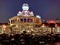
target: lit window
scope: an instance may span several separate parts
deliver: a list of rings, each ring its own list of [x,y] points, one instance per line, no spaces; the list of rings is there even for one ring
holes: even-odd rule
[[[28,22],[32,22],[32,19],[28,18]]]
[[[15,20],[12,20],[11,23],[15,23]]]
[[[36,19],[36,23],[39,23],[39,21],[40,20]]]

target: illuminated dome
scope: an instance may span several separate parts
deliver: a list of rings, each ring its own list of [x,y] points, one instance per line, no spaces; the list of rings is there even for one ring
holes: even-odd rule
[[[29,5],[26,3],[24,3],[22,7],[23,11],[19,11],[17,15],[18,16],[34,16],[33,12],[31,11],[30,13],[29,9]]]
[[[22,7],[23,10],[29,10],[29,5],[26,3],[24,3]]]
[[[41,16],[37,15],[36,16],[37,18],[41,18]]]

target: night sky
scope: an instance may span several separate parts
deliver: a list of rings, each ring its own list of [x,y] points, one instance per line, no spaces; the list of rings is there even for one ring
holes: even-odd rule
[[[60,19],[60,0],[0,0],[0,24],[1,22],[5,23],[3,22],[8,22],[8,19],[12,17],[17,15],[18,11],[21,10],[22,12],[22,7],[23,3],[28,3],[30,7],[30,11],[33,11],[34,13],[34,15],[39,15],[43,18],[42,19],[46,20],[57,19],[57,18]]]

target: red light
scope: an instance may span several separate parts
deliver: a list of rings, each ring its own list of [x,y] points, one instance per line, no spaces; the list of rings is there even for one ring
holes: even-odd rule
[[[53,20],[49,20],[48,23],[57,23]]]
[[[60,42],[57,42],[52,45],[60,45]]]

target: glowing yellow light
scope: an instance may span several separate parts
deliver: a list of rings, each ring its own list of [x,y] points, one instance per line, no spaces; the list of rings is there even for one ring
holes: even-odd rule
[[[15,26],[18,27],[18,25]]]
[[[3,24],[3,28],[6,28],[5,24],[4,26]]]
[[[30,32],[28,29],[27,32]]]
[[[42,26],[43,27],[45,27],[44,23]]]
[[[31,31],[34,31],[32,28]]]
[[[12,26],[14,24],[9,24]]]

